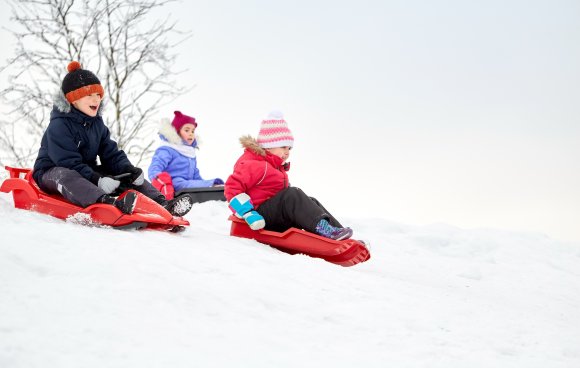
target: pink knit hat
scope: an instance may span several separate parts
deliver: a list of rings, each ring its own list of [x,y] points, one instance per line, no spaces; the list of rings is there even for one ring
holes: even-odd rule
[[[172,122],[173,127],[175,128],[178,134],[179,134],[181,128],[186,124],[193,124],[196,128],[198,124],[196,122],[195,118],[183,114],[179,111],[174,111],[174,118]]]
[[[293,146],[294,139],[292,134],[288,127],[287,122],[284,120],[282,112],[278,111],[271,111],[268,115],[261,123],[260,130],[257,138],[257,142],[260,147],[264,148],[289,147]]]

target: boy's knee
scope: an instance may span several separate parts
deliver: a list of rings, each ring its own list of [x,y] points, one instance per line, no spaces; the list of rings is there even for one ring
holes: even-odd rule
[[[63,167],[58,167],[58,166],[50,169],[42,176],[45,177],[52,178],[65,179],[79,177],[82,175],[75,170]]]
[[[62,167],[58,167],[63,175],[72,176],[82,176],[78,171],[71,169]]]

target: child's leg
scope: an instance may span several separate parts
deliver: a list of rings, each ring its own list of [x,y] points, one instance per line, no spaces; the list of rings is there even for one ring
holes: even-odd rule
[[[301,228],[311,232],[315,232],[317,223],[324,218],[329,219],[329,214],[325,212],[324,208],[317,204],[300,189],[296,187],[289,187],[276,194],[276,195],[260,205],[257,210],[265,219],[266,229],[276,231],[284,231],[291,227]]]
[[[158,203],[170,212],[174,216],[183,216],[188,213],[191,209],[193,204],[193,198],[188,194],[183,194],[171,200],[167,200],[166,197],[149,182],[146,179],[143,184],[139,186],[132,186],[132,188],[138,191]]]
[[[84,208],[92,204],[96,203],[99,198],[106,194],[103,190],[86,179],[77,171],[61,167],[54,167],[45,172],[41,178],[41,183],[38,183],[42,190],[50,194],[60,194],[67,200]]]
[[[164,195],[158,190],[149,182],[146,179],[141,186],[131,186],[132,189],[134,189],[148,197],[152,199],[156,202],[162,204],[167,202],[167,201]]]
[[[329,216],[328,221],[332,226],[341,228],[343,227],[340,223],[330,212],[326,210],[322,204],[315,198],[314,197],[310,197],[314,202],[315,203]]]

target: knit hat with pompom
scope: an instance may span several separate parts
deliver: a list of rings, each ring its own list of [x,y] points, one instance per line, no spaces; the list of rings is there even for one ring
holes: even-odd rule
[[[270,112],[266,118],[262,120],[259,133],[257,138],[257,142],[260,147],[267,149],[267,148],[286,147],[293,147],[294,139],[292,134],[283,116],[282,112],[276,110]]]
[[[102,98],[104,95],[104,90],[98,78],[91,72],[82,68],[80,63],[76,61],[72,61],[67,67],[68,73],[63,80],[61,88],[67,100],[71,103],[79,99],[97,92]]]

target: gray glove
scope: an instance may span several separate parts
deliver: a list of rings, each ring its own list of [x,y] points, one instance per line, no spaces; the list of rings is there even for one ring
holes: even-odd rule
[[[140,186],[144,183],[144,173],[141,171],[140,175],[132,182],[133,185]]]
[[[121,171],[131,174],[130,179],[130,181],[128,180],[132,185],[139,186],[143,185],[144,181],[144,174],[142,169],[130,165],[123,170]]]
[[[109,194],[116,190],[119,186],[121,182],[110,177],[106,177],[101,177],[98,181],[98,187],[103,190],[106,194]]]

